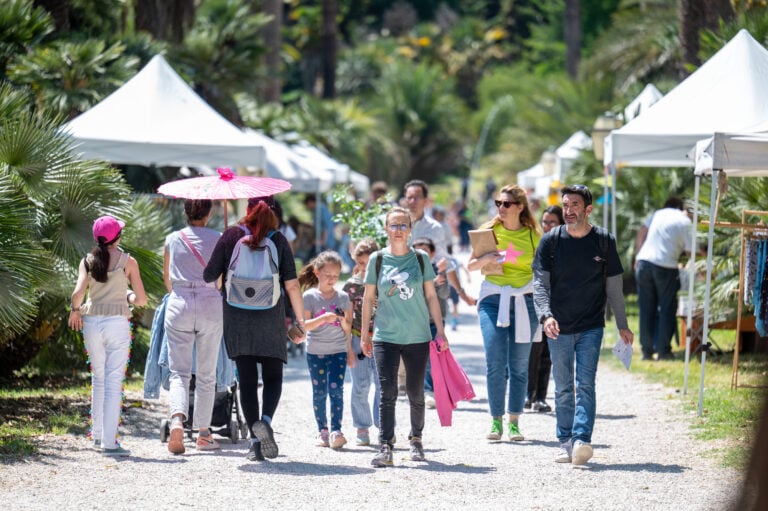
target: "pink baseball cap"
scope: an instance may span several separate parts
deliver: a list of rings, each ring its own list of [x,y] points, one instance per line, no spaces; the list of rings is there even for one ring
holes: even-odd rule
[[[109,215],[105,215],[96,219],[93,225],[93,233],[94,239],[98,242],[100,237],[104,237],[104,242],[110,242],[117,238],[122,229],[125,225],[125,223]]]

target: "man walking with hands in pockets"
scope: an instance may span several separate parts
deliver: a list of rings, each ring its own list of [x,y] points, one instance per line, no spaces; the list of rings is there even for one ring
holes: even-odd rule
[[[605,230],[589,224],[588,218],[592,211],[592,194],[585,185],[565,186],[561,191],[565,225],[553,229],[542,238],[534,262],[534,304],[549,344],[555,382],[556,430],[560,446],[555,462],[583,465],[593,456],[591,442],[596,412],[595,383],[598,359],[605,326],[604,314],[606,301],[611,305],[622,342],[633,343],[633,332],[628,328],[623,299],[622,280],[623,269],[617,253],[615,238]]]

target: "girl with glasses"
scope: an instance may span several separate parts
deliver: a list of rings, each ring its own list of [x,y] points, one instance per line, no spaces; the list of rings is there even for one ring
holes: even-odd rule
[[[410,458],[414,461],[424,461],[422,440],[425,412],[424,383],[431,336],[429,324],[431,315],[436,325],[436,337],[445,337],[440,306],[434,284],[435,274],[427,255],[422,251],[411,248],[408,243],[412,223],[408,210],[394,206],[387,214],[385,222],[389,246],[370,256],[366,272],[361,325],[368,325],[376,303],[376,317],[372,336],[365,328],[361,333],[361,346],[365,356],[375,355],[380,387],[380,409],[379,452],[370,463],[375,467],[384,467],[393,465],[392,445],[395,434],[395,407],[398,395],[397,375],[401,357],[406,370],[406,391],[410,404]]]
[[[530,211],[525,190],[517,185],[507,185],[501,189],[494,203],[498,209],[497,216],[479,228],[493,230],[496,236],[498,252],[483,254],[472,253],[468,265],[469,271],[482,270],[486,277],[481,286],[478,310],[486,357],[487,389],[492,425],[486,439],[500,441],[503,433],[502,417],[505,407],[508,415],[507,434],[510,441],[522,441],[524,437],[520,431],[518,421],[523,409],[527,391],[529,358],[532,341],[541,341],[540,336],[536,337],[537,321],[533,303],[533,280],[532,261],[541,236],[538,226]]]

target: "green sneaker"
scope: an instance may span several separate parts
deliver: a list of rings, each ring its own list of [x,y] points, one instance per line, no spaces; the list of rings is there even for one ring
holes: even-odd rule
[[[486,438],[493,441],[497,441],[501,440],[503,431],[502,420],[501,418],[492,418],[492,424],[491,429]]]
[[[524,436],[520,432],[518,424],[510,422],[508,425],[508,437],[510,441],[520,441],[524,440]]]

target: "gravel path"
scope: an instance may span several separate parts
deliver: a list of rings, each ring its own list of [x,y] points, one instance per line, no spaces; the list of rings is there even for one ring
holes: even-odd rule
[[[45,437],[40,455],[17,463],[0,465],[0,501],[5,510],[72,509],[254,509],[386,508],[443,509],[458,505],[468,508],[565,510],[588,509],[611,510],[723,510],[740,487],[741,473],[719,467],[712,453],[714,445],[692,439],[688,426],[695,416],[683,413],[673,390],[642,382],[630,373],[615,371],[602,364],[598,372],[598,413],[593,440],[596,454],[585,469],[552,462],[558,444],[554,434],[554,414],[526,413],[519,422],[526,441],[512,444],[484,440],[491,423],[487,411],[483,350],[478,323],[470,308],[464,306],[458,331],[449,333],[453,351],[471,377],[478,398],[456,409],[452,428],[441,428],[434,410],[428,411],[424,439],[427,462],[412,462],[407,459],[407,399],[399,399],[395,468],[375,469],[369,466],[375,448],[349,445],[340,451],[315,447],[310,385],[304,359],[291,358],[285,370],[286,382],[274,425],[281,456],[263,463],[246,462],[247,443],[232,444],[224,439],[219,453],[196,453],[190,441],[185,456],[171,456],[159,440],[158,425],[166,410],[166,401],[141,401],[138,395],[126,414],[121,443],[132,452],[130,457],[114,460],[99,456],[83,436]],[[343,426],[348,438],[355,437],[348,405]],[[478,287],[478,277],[474,276],[471,287]]]

